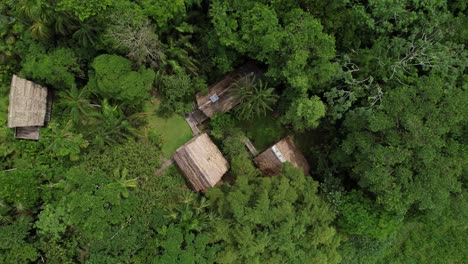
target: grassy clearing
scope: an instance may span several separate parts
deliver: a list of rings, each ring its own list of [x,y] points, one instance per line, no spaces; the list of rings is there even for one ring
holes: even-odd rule
[[[238,125],[246,134],[251,140],[254,145],[260,152],[264,150],[278,141],[286,135],[286,130],[273,115],[269,114],[267,116],[258,118],[254,118],[253,120],[239,121]]]
[[[192,138],[192,132],[190,128],[182,116],[175,114],[168,118],[164,118],[157,115],[156,112],[158,108],[160,103],[158,99],[152,98],[145,106],[145,112],[149,113],[147,118],[148,122],[146,129],[156,131],[162,137],[163,145],[162,150],[164,157],[169,158],[175,151],[179,147],[184,144],[190,139]]]

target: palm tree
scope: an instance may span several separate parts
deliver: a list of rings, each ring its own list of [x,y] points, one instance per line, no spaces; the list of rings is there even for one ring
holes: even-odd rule
[[[121,110],[116,106],[111,106],[105,99],[102,104],[101,112],[98,117],[95,123],[93,123],[92,128],[88,130],[89,134],[87,135],[94,137],[93,143],[102,148],[105,145],[111,145],[121,143],[128,139],[132,137],[137,137],[141,136],[137,129],[133,128],[130,121],[125,116]]]
[[[47,1],[41,0],[16,0],[18,1],[9,0],[7,3],[10,7],[16,11],[21,21],[28,25],[33,37],[40,40],[52,38],[53,34],[59,34],[64,35],[70,32],[70,28],[72,28],[74,24],[74,20],[72,16],[65,12],[61,12],[57,13],[54,9],[55,3],[56,1],[51,0]]]
[[[185,70],[188,73],[194,76],[198,76],[198,63],[195,59],[191,57],[189,53],[195,51],[188,38],[189,37],[181,37],[179,40],[175,41],[171,38],[168,39],[168,43],[165,47],[165,56],[161,56],[161,61],[160,72],[165,73],[178,73]]]
[[[255,76],[249,75],[235,83],[236,89],[231,90],[234,92],[240,103],[237,109],[240,118],[245,119],[251,119],[255,116],[265,116],[268,111],[272,111],[271,106],[276,103],[278,99],[278,95],[274,94],[274,88],[269,88],[267,83],[264,83],[260,80],[257,84]]]
[[[113,173],[115,178],[117,178],[117,180],[109,185],[118,190],[119,190],[119,196],[123,197],[124,198],[128,198],[129,194],[129,189],[134,189],[138,187],[138,178],[128,179],[127,180],[128,172],[128,171],[125,167],[123,170],[119,170],[119,168],[116,168]]]
[[[79,127],[86,124],[89,118],[96,115],[90,102],[88,99],[89,94],[86,88],[79,89],[74,84],[70,90],[63,91],[59,93],[60,98],[59,105],[64,107],[64,113],[70,116],[74,126],[78,128]]]
[[[70,121],[61,128],[57,123],[51,123],[48,128],[48,132],[45,136],[45,142],[49,142],[45,150],[50,153],[49,157],[53,156],[60,157],[69,156],[70,160],[78,160],[81,149],[88,147],[88,141],[83,138],[82,134],[76,134],[72,132],[72,125]]]
[[[77,40],[79,44],[85,47],[87,47],[91,45],[94,45],[95,41],[97,38],[98,33],[101,29],[99,27],[95,25],[95,18],[90,18],[80,24],[78,29],[73,33],[72,37],[76,40]]]

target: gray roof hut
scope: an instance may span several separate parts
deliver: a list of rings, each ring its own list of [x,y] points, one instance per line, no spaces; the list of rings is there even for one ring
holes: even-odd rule
[[[310,168],[308,162],[300,151],[295,145],[291,137],[286,137],[259,155],[254,159],[255,162],[262,171],[266,174],[271,176],[281,174],[282,163],[289,162],[296,167],[302,169],[307,176]]]
[[[197,94],[196,97],[198,108],[204,115],[196,118],[199,123],[207,119],[212,117],[215,112],[226,112],[236,106],[239,102],[234,94],[229,92],[231,88],[235,87],[235,83],[242,78],[251,75],[258,77],[262,75],[262,73],[253,62],[249,62],[224,77],[224,79],[210,86],[207,95]]]
[[[39,128],[45,125],[50,117],[50,100],[48,100],[48,89],[32,82],[13,75],[10,89],[8,115],[8,127],[15,128],[15,137],[21,139],[39,140]]]
[[[211,140],[208,135],[205,133],[195,137],[177,150],[173,157],[175,161],[178,165],[192,186],[195,191],[203,191],[214,186],[229,169],[229,164],[215,144]]]

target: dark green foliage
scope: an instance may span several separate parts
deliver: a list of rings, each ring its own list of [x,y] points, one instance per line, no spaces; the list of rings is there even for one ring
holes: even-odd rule
[[[122,143],[129,139],[133,138],[135,136],[139,136],[138,132],[133,127],[129,120],[130,118],[125,116],[121,109],[117,106],[113,106],[109,104],[107,100],[103,100],[101,107],[101,111],[91,125],[93,129],[91,130],[85,130],[86,134],[86,137],[90,139],[90,142],[97,147],[102,147],[106,145],[110,145]]]
[[[32,218],[24,216],[20,216],[16,221],[12,223],[8,223],[5,221],[0,221],[1,224],[0,229],[0,263],[28,263],[33,262],[39,257],[39,253],[36,248],[34,244],[28,242],[29,233],[33,227]]]
[[[232,134],[232,130],[233,130],[235,125],[235,121],[233,117],[228,113],[215,113],[211,118],[210,123],[211,131],[211,136],[216,139],[222,139],[226,137],[228,135]]]
[[[37,204],[39,197],[39,177],[40,171],[31,169],[15,169],[15,170],[4,172],[0,172],[0,195],[2,204],[2,208],[6,206],[19,212],[32,209]]]
[[[273,113],[264,117],[258,117],[251,120],[239,120],[236,125],[239,126],[246,135],[253,143],[258,150],[261,151],[269,147],[277,142],[287,135],[288,131],[282,125],[277,114]]]
[[[160,108],[161,113],[165,115],[171,114],[175,112],[181,114],[191,111],[191,105],[190,103],[194,94],[194,88],[191,83],[191,79],[188,75],[184,73],[179,74],[171,75],[167,75],[162,77],[159,89],[164,100]]]
[[[223,189],[214,189],[208,193],[209,200],[212,205],[212,210],[219,215],[220,219],[213,224],[213,239],[221,244],[223,250],[218,256],[218,263],[237,263],[241,262],[258,263],[338,263],[340,258],[336,250],[339,241],[335,229],[330,225],[334,217],[326,204],[316,195],[317,185],[310,177],[305,177],[303,173],[289,165],[285,169],[282,176],[274,177],[248,177],[244,175],[238,175],[235,186],[227,186]]]
[[[254,1],[214,1],[210,6],[210,13],[217,38],[221,45],[234,48],[238,52],[264,62],[270,65],[267,75],[277,79],[283,79],[291,86],[301,91],[316,87],[329,81],[337,70],[337,66],[329,62],[335,55],[333,38],[323,32],[319,21],[306,12],[298,8],[291,7],[288,12],[278,13],[274,10],[282,5],[278,2],[268,5]]]
[[[382,204],[387,210],[404,213],[413,205],[422,210],[440,210],[446,206],[451,193],[455,193],[461,191],[461,185],[459,181],[466,158],[466,150],[457,139],[461,132],[460,127],[465,120],[467,92],[444,82],[440,77],[421,77],[413,87],[402,86],[387,92],[384,100],[379,107],[368,109],[358,109],[349,114],[344,125],[350,132],[344,141],[340,151],[337,155],[344,158],[343,154],[352,158],[352,174],[358,181],[360,186],[376,194],[378,203]]]
[[[0,0],[0,263],[337,263],[438,263],[462,263],[468,258],[466,185],[468,172],[467,132],[467,6],[466,1],[436,1],[262,0],[142,0],[138,1],[18,0]],[[261,68],[270,86],[249,84],[239,90],[243,102],[237,111],[215,115],[205,127],[229,161],[230,169],[220,185],[203,194],[192,192],[178,168],[172,164],[160,177],[155,174],[162,162],[161,150],[175,149],[176,130],[165,133],[164,138],[147,130],[161,131],[165,117],[147,118],[153,124],[146,126],[144,116],[152,113],[140,113],[150,96],[162,115],[191,113],[196,92],[206,93],[210,85],[249,60]],[[7,127],[8,88],[13,73],[55,90],[51,124],[41,129],[39,141],[15,140],[13,129]],[[264,177],[255,165],[243,141],[248,136],[260,152],[287,135],[292,135],[310,163],[312,176],[320,182],[320,192],[312,178],[286,164],[283,174],[277,177]]]
[[[254,83],[256,80],[250,77],[245,77],[236,83],[237,88],[234,91],[235,95],[241,103],[236,108],[239,118],[244,119],[250,120],[254,117],[263,117],[273,110],[272,106],[275,104],[279,97],[274,93],[274,88],[268,87],[268,83],[264,83],[260,80],[258,83]]]
[[[341,215],[338,221],[338,226],[345,232],[349,234],[374,238],[382,240],[386,239],[390,236],[393,235],[400,226],[402,218],[384,211],[373,204],[373,202],[357,191],[353,191],[345,196],[340,206],[340,211]]]

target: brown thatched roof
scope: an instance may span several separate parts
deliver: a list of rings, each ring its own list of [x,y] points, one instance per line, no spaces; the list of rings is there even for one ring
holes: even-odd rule
[[[215,144],[211,140],[208,135],[205,133],[194,138],[184,145],[177,149],[173,157],[176,162],[192,186],[195,191],[203,191],[214,186],[229,169],[229,164]]]
[[[197,94],[196,97],[198,107],[209,119],[213,114],[217,112],[226,112],[236,106],[239,102],[234,94],[229,92],[230,89],[234,87],[235,82],[244,77],[250,74],[259,77],[262,73],[256,66],[254,63],[249,62],[241,67],[235,71],[225,76],[224,79],[216,83],[209,87],[209,91],[207,95]],[[216,102],[212,101],[213,96],[218,98]]]
[[[44,125],[47,111],[47,88],[21,78],[13,74],[10,91],[8,114],[8,127],[12,128],[15,127],[27,127],[42,126]]]
[[[295,145],[292,140],[291,137],[287,137],[274,145],[256,157],[254,161],[263,172],[268,175],[278,175],[281,171],[282,163],[289,162],[296,167],[304,170],[304,174],[308,175],[310,167],[307,161],[300,151]]]

